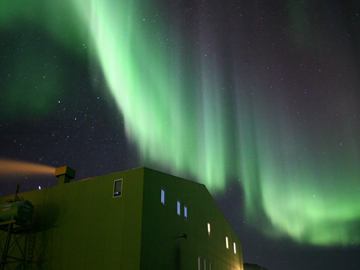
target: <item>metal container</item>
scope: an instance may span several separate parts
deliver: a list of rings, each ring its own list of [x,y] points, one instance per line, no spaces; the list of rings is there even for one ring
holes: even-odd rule
[[[26,200],[22,200],[20,201],[19,201],[8,203],[1,205],[0,206],[0,222],[8,221],[14,219],[21,222],[26,222],[32,220],[33,210],[34,207],[30,201]]]

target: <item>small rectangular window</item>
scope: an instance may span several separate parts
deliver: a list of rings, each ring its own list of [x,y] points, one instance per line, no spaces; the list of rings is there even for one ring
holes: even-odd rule
[[[209,262],[209,270],[212,270],[212,262]]]
[[[198,270],[201,270],[201,259],[202,258],[198,257]]]
[[[206,270],[206,259],[204,259],[204,270]]]
[[[234,241],[233,244],[234,254],[237,254],[236,245],[236,243]]]
[[[177,201],[177,214],[180,215],[181,215],[181,205],[180,201]]]
[[[185,204],[184,206],[184,217],[187,221],[188,219],[187,207]]]
[[[114,180],[113,193],[113,198],[114,198],[122,196],[122,181],[123,183],[122,179],[118,180]]]
[[[165,204],[165,189],[161,188],[161,202],[164,206]]]
[[[227,235],[225,238],[226,244],[226,248],[229,249],[229,243]]]
[[[211,234],[211,230],[210,223],[207,223],[207,228],[208,236],[212,235]]]

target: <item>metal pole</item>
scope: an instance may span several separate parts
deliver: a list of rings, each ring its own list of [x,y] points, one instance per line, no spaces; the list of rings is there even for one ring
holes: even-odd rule
[[[4,270],[7,262],[7,255],[10,243],[11,238],[11,234],[13,225],[13,223],[9,223],[8,228],[8,232],[6,240],[2,257],[1,264],[1,270]]]

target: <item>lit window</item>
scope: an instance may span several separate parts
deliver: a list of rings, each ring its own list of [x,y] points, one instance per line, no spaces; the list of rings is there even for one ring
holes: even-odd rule
[[[187,206],[184,205],[184,217],[187,221],[188,219]]]
[[[201,270],[201,259],[202,258],[198,257],[198,270]]]
[[[122,194],[122,179],[118,180],[116,180],[114,181],[113,192],[113,198],[118,197],[120,197]]]
[[[177,214],[180,215],[181,215],[181,205],[180,201],[177,201]]]
[[[211,234],[211,230],[210,223],[207,223],[207,226],[208,236],[212,235]]]
[[[206,259],[204,259],[204,270],[206,270]]]
[[[236,247],[236,243],[234,241],[233,244],[234,254],[237,254]]]
[[[227,235],[225,238],[226,244],[226,248],[229,249],[229,243]]]
[[[165,191],[162,187],[161,189],[161,202],[164,206],[165,204]]]

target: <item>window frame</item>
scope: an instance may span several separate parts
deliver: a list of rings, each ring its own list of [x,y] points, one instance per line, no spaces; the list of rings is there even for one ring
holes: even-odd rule
[[[166,190],[165,189],[161,187],[161,197],[160,195],[161,199],[160,197],[161,204],[165,205],[166,201]]]
[[[113,183],[113,193],[112,197],[115,198],[117,198],[122,197],[123,191],[123,178],[119,179],[115,179]],[[115,195],[115,190],[116,184],[117,182],[121,182],[120,189],[120,195]]]
[[[177,200],[177,215],[181,216],[181,201],[179,200]]]
[[[184,219],[187,220],[188,220],[188,209],[187,205],[184,204],[184,211],[183,209],[184,213]]]

